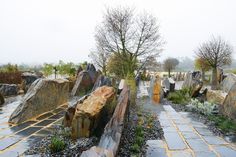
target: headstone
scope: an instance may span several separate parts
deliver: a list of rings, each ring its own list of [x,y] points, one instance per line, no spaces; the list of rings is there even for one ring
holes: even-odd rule
[[[228,93],[233,85],[236,81],[236,75],[232,73],[229,73],[225,79],[223,81],[221,85],[222,85],[222,89],[224,93],[225,92]]]
[[[228,93],[228,94],[225,99],[223,105],[220,105],[220,112],[225,115],[235,120],[236,120],[236,83],[234,83]]]
[[[22,76],[21,75],[23,81],[22,82],[23,89],[25,93],[26,93],[32,83],[36,80],[40,78],[40,77],[35,74],[30,73],[26,72],[27,73],[23,73]]]
[[[11,115],[9,121],[11,123],[13,123],[18,124],[29,120],[36,117],[45,112],[46,112],[50,111],[67,102],[68,101],[69,89],[69,85],[67,80],[59,79],[52,80],[50,79],[39,79],[33,83],[30,87],[26,94],[23,98],[20,104]]]
[[[74,116],[72,122],[72,138],[77,139],[75,138],[82,137],[89,137],[94,134],[96,130],[100,128],[101,130],[102,125],[105,126],[105,125],[108,120],[108,115],[110,115],[110,117],[113,111],[112,102],[114,99],[115,95],[115,91],[113,87],[104,86],[98,88],[93,92],[91,94],[88,98],[83,101],[83,103],[77,105]],[[104,120],[106,121],[104,125]]]
[[[158,76],[156,76],[155,80],[154,78],[153,90],[152,95],[152,99],[154,103],[160,103],[163,96],[163,94],[161,84],[161,78]]]

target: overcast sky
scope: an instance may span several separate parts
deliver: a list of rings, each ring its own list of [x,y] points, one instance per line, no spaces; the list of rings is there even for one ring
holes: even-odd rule
[[[103,13],[106,7],[110,6],[114,7],[118,5],[132,7],[136,8],[136,12],[144,10],[151,13],[159,19],[161,26],[160,32],[167,43],[164,47],[164,50],[159,60],[169,56],[174,57],[194,56],[193,52],[200,43],[209,39],[211,35],[220,35],[234,46],[236,52],[236,0],[74,0],[0,0],[0,63],[33,63],[56,62],[59,60],[70,61],[77,63],[87,60],[89,52],[95,47],[94,34],[95,26],[101,22]]]

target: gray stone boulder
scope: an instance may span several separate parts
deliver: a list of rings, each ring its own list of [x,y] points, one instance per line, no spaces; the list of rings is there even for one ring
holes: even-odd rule
[[[8,96],[17,95],[19,89],[17,85],[15,84],[0,84],[0,92],[1,92],[3,96]]]
[[[49,79],[38,79],[31,85],[28,91],[21,101],[20,105],[17,107],[10,117],[9,122],[12,123],[18,124],[29,120],[36,117],[45,112],[46,112],[50,111],[67,102],[68,101],[69,91],[69,84],[67,80],[61,79],[57,79],[53,80]]]
[[[22,86],[24,91],[27,92],[27,91],[32,83],[36,80],[40,78],[41,77],[35,74],[26,72],[27,73],[23,73],[21,77],[22,77]]]
[[[228,94],[225,99],[223,105],[220,105],[220,112],[224,115],[228,116],[230,118],[234,119],[236,122],[236,81],[232,86],[228,93]]]
[[[90,90],[92,90],[93,87],[99,75],[99,73],[98,73],[93,65],[94,64],[88,64],[86,70],[81,71],[77,76],[75,85],[74,86],[71,92],[71,96],[78,96],[87,94]]]
[[[5,100],[2,94],[0,92],[0,105],[4,104]]]
[[[199,96],[199,92],[203,86],[203,82],[201,80],[201,72],[199,71],[196,71],[192,72],[188,72],[186,75],[185,79],[183,83],[182,88],[186,88],[190,89],[191,95],[193,97],[197,97]]]
[[[95,91],[98,87],[107,86],[112,86],[112,82],[110,78],[102,75],[100,75],[97,79],[93,87],[92,91]]]
[[[224,92],[228,93],[233,85],[236,81],[236,75],[232,73],[228,74],[227,76],[223,81],[221,85],[222,87],[223,92]]]

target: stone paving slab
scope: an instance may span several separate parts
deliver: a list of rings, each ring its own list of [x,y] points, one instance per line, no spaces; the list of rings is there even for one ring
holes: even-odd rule
[[[186,149],[187,147],[183,141],[182,139],[177,132],[164,132],[164,136],[169,149],[172,150],[177,150]]]
[[[223,145],[228,143],[222,139],[219,138],[215,136],[203,136],[203,138],[208,144],[213,145]]]
[[[187,142],[191,149],[193,149],[195,151],[209,151],[209,146],[201,139],[186,139]]]
[[[195,152],[195,157],[217,157],[216,153],[215,153],[212,151],[203,151],[201,152]]]
[[[197,134],[193,132],[182,132],[182,136],[186,139],[201,139],[201,137]]]
[[[171,152],[171,157],[193,157],[193,154],[192,156],[191,152],[184,150],[182,151],[177,151]]]
[[[221,157],[235,157],[236,155],[236,150],[233,150],[232,148],[225,146],[217,146],[213,148],[215,149],[217,153],[219,153]]]

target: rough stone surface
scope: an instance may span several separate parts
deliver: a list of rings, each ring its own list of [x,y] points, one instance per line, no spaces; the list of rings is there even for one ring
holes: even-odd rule
[[[32,83],[39,78],[41,78],[35,74],[29,73],[23,73],[22,76],[22,83],[23,89],[26,93]]]
[[[91,94],[88,98],[83,101],[83,103],[77,105],[76,109],[75,114],[72,121],[72,138],[84,137],[88,137],[92,135],[97,128],[102,126],[98,125],[103,122],[101,121],[106,119],[112,106],[110,106],[110,102],[114,99],[115,93],[115,91],[113,87],[104,86],[99,88],[98,88],[93,92]]]
[[[223,91],[215,90],[207,90],[206,97],[207,101],[210,102],[222,105],[227,94],[222,92]]]
[[[227,96],[226,97],[224,102],[223,105],[220,106],[220,112],[229,117],[235,120],[236,120],[236,81],[231,88]]]
[[[100,75],[97,79],[93,87],[92,91],[95,91],[98,87],[105,86],[105,85],[108,86],[112,86],[112,82],[110,78],[106,77],[107,76]]]
[[[0,91],[4,97],[5,96],[17,95],[19,89],[17,85],[15,84],[0,84]]]
[[[161,78],[158,76],[157,75],[154,81],[153,88],[152,99],[154,103],[160,103],[163,96],[161,95],[163,94],[162,91],[161,82]]]
[[[0,92],[0,105],[4,104],[5,101],[3,96]]]
[[[224,92],[228,93],[233,85],[234,84],[236,83],[236,75],[231,73],[229,74],[228,74],[226,78],[223,80],[222,84],[222,88],[223,92]]]
[[[74,96],[84,95],[85,94],[92,89],[96,81],[99,74],[96,70],[94,66],[92,64],[88,64],[87,68],[86,69],[86,70],[80,72],[77,76],[76,82],[72,90],[71,95]]]
[[[68,97],[69,87],[68,81],[60,79],[53,80],[47,79],[39,79],[33,83],[26,94],[23,98],[20,104],[12,114],[10,117],[9,122],[14,123],[21,123],[25,121],[29,120],[45,112],[55,109],[56,107],[65,103],[68,101]]]

